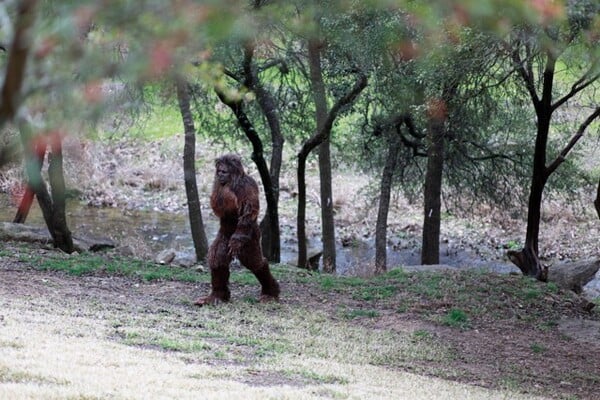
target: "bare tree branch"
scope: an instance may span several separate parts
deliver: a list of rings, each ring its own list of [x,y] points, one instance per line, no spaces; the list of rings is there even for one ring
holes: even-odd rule
[[[534,75],[531,66],[531,59],[522,60],[522,59],[519,53],[519,48],[521,47],[521,43],[519,43],[511,49],[511,44],[505,43],[505,48],[509,53],[512,60],[515,65],[515,67],[525,84],[526,88],[530,95],[534,104],[537,105],[540,101],[539,97],[535,88]],[[529,47],[526,45],[524,45],[528,53],[529,55]]]
[[[367,76],[360,71],[359,76],[352,89],[342,97],[332,106],[322,127],[318,132],[305,142],[304,146],[302,148],[301,152],[308,154],[313,149],[320,144],[331,129],[336,118],[342,108],[352,103],[367,85]]]
[[[583,135],[588,126],[597,118],[600,116],[600,105],[595,110],[579,127],[576,133],[571,139],[567,145],[560,153],[557,157],[545,170],[546,177],[547,176],[551,175],[566,158],[568,154]]]
[[[590,72],[594,66],[592,66],[588,72],[572,85],[571,90],[564,96],[555,102],[552,106],[552,112],[558,108],[563,104],[580,92],[592,84],[600,78],[600,73],[597,74],[586,80]]]

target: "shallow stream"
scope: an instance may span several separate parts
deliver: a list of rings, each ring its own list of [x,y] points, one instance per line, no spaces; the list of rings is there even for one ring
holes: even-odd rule
[[[67,215],[69,227],[75,236],[80,235],[111,239],[119,245],[125,243],[135,243],[144,247],[151,258],[166,249],[174,249],[180,258],[194,259],[194,250],[187,215],[182,213],[171,213],[159,211],[131,210],[91,207],[77,200],[70,200],[67,206]],[[357,276],[371,276],[375,255],[374,239],[367,238],[347,246],[337,245],[337,271],[338,275]],[[478,268],[500,273],[518,272],[517,268],[506,261],[483,259],[467,249],[456,248],[442,242],[440,253],[440,263],[455,268]],[[397,249],[388,248],[387,260],[388,268],[403,266],[412,270],[426,268],[420,266],[420,249],[416,246],[401,247]],[[295,265],[297,258],[297,243],[294,232],[282,232],[281,262]],[[12,221],[16,212],[16,205],[12,204],[8,195],[0,193],[0,222]],[[212,214],[204,212],[204,222],[209,242],[213,240],[218,228],[218,222]],[[27,224],[41,227],[45,226],[39,205],[35,201],[27,220]],[[593,280],[586,285],[586,290],[593,296],[600,296],[600,271]],[[309,241],[309,253],[317,251],[320,247],[320,238],[312,237]]]
[[[140,243],[155,255],[165,249],[172,248],[181,255],[191,257],[194,253],[187,214],[181,213],[170,213],[157,211],[131,210],[91,207],[77,200],[69,200],[67,207],[67,215],[69,227],[75,236],[82,234],[113,239],[117,244],[134,241]],[[340,275],[369,275],[369,269],[375,257],[374,239],[367,238],[357,241],[349,246],[338,245],[337,254],[337,270]],[[440,256],[440,263],[459,268],[470,266],[490,269],[497,272],[507,273],[517,269],[501,260],[497,261],[483,260],[467,250],[450,248],[447,244],[443,244]],[[420,261],[420,248],[412,248],[388,249],[388,266],[392,267],[402,265],[418,265]],[[282,233],[281,262],[294,263],[297,259],[297,242],[293,232]],[[0,193],[0,221],[12,221],[16,210],[16,205],[11,203],[8,195]],[[211,214],[204,212],[204,222],[209,242],[213,239],[218,228],[218,222]],[[39,207],[35,201],[27,220],[28,225],[45,226]],[[309,249],[320,249],[319,237],[312,237],[309,242]]]

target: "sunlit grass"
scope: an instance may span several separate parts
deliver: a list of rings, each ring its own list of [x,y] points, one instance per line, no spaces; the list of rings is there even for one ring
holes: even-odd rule
[[[183,133],[183,126],[180,111],[173,105],[156,104],[151,106],[149,112],[143,114],[140,119],[128,132],[128,135],[132,137],[151,141],[152,140],[167,138],[172,136],[177,133]]]
[[[6,367],[0,365],[0,384],[9,384],[22,383],[24,382],[41,385],[45,384],[60,385],[65,385],[69,382],[46,377],[39,374],[34,374],[26,371],[12,370]]]
[[[186,282],[205,282],[209,279],[207,275],[199,273],[191,269],[177,266],[167,265],[161,265],[146,261],[120,257],[104,257],[91,254],[85,254],[67,256],[60,253],[56,253],[40,259],[34,263],[35,267],[40,270],[55,271],[60,271],[75,276],[80,276],[98,273],[136,277],[140,278],[147,281],[160,280],[176,280]]]

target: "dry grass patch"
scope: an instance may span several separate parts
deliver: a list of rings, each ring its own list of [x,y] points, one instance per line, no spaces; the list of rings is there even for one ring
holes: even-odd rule
[[[483,399],[527,399],[532,397],[503,394],[475,387],[424,377],[366,364],[341,362],[322,357],[312,357],[302,354],[288,354],[247,365],[224,363],[220,364],[200,362],[186,353],[128,346],[112,341],[101,333],[107,328],[93,319],[63,316],[53,317],[37,311],[28,311],[27,303],[15,302],[10,308],[4,307],[4,323],[0,334],[2,341],[18,339],[23,346],[0,347],[3,362],[0,371],[0,398],[15,399],[145,399],[151,398],[202,399],[232,398],[241,399],[298,399],[321,398],[357,399],[368,398],[393,399],[404,398],[419,399],[442,398]]]

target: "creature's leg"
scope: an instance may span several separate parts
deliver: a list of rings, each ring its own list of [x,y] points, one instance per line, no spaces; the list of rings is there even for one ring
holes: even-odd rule
[[[261,285],[261,295],[260,302],[276,301],[278,300],[280,292],[279,284],[271,274],[267,260],[263,257],[259,242],[256,240],[249,240],[251,241],[244,245],[238,258],[242,264],[254,273]]]
[[[228,287],[229,275],[230,275],[229,266],[231,258],[228,254],[228,238],[223,235],[219,232],[216,237],[209,250],[208,257],[208,262],[211,273],[211,292],[207,297],[196,299],[195,304],[199,306],[208,305],[215,305],[221,302],[226,302],[230,300],[230,292]]]

